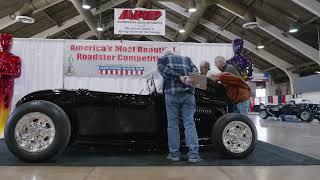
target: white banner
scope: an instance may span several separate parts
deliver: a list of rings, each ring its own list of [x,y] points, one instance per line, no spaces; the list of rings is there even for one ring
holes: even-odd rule
[[[135,78],[148,77],[157,71],[156,67],[158,59],[163,53],[166,47],[170,47],[174,51],[178,50],[172,42],[171,44],[143,42],[109,41],[70,41],[65,43],[64,62],[64,75],[69,76],[85,77],[122,78],[122,77],[129,78]]]
[[[114,34],[119,34],[142,35],[165,35],[165,23],[166,19],[165,10],[143,9],[114,9]]]

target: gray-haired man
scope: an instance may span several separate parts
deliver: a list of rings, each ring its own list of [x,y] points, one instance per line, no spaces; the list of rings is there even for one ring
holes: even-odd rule
[[[207,75],[207,74],[210,69],[210,63],[206,61],[202,61],[199,66],[200,68],[199,67],[200,71],[200,74],[203,75]]]
[[[228,72],[234,75],[239,76],[240,76],[240,74],[237,69],[233,66],[227,63],[226,64],[226,60],[225,58],[221,56],[218,56],[214,59],[215,65],[221,72]],[[229,113],[234,112],[236,111],[234,110],[236,106],[233,102],[229,101],[228,104],[228,111]]]
[[[237,76],[240,76],[240,74],[237,69],[233,66],[229,64],[226,63],[226,59],[225,58],[221,56],[217,56],[214,61],[215,61],[215,65],[220,71],[224,72],[228,72],[233,74]]]

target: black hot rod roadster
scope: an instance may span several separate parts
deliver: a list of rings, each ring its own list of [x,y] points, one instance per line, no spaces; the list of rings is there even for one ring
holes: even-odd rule
[[[282,115],[293,115],[300,119],[301,119],[302,122],[310,122],[314,120],[315,119],[320,120],[320,105],[318,104],[313,104],[306,100],[293,99],[288,102],[288,103],[284,104],[274,105],[268,105],[260,104],[260,111],[259,115],[262,119],[266,119],[269,117],[274,117],[278,118]]]
[[[165,146],[167,143],[166,124],[166,112],[163,94],[154,93],[149,95],[142,95],[99,92],[80,89],[78,90],[47,90],[34,92],[25,96],[18,102],[7,123],[5,131],[5,141],[10,151],[21,160],[34,162],[38,161],[42,161],[54,158],[61,154],[68,145],[77,143],[92,144],[90,145],[102,144],[108,146],[143,146],[147,145],[160,146]],[[218,152],[232,158],[240,158],[245,157],[253,151],[257,140],[257,135],[255,127],[251,120],[246,116],[238,114],[226,114],[226,97],[224,87],[217,83],[206,91],[200,90],[196,90],[196,96],[197,110],[195,115],[195,119],[200,145],[213,145]],[[183,130],[183,126],[180,127],[182,145],[184,143]]]

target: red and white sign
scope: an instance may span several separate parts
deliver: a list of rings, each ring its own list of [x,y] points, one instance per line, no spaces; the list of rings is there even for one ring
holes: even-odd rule
[[[165,22],[166,18],[165,14],[165,10],[144,9],[138,8],[140,9],[114,9],[114,34],[118,34],[141,35],[165,35]]]

